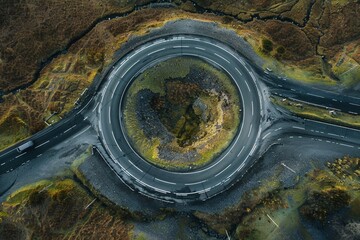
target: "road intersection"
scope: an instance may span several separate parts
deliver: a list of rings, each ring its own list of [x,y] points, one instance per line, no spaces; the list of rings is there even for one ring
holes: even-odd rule
[[[0,153],[0,174],[4,174],[15,169],[28,161],[41,157],[42,153],[52,147],[70,138],[75,138],[92,128],[97,130],[101,143],[96,147],[106,161],[125,184],[145,195],[166,201],[187,200],[205,200],[226,190],[237,180],[254,160],[260,156],[260,150],[265,145],[280,139],[281,135],[294,133],[300,136],[312,136],[317,139],[333,142],[337,146],[360,150],[359,130],[300,118],[284,114],[283,119],[274,124],[269,125],[266,119],[267,112],[272,110],[266,107],[267,97],[264,91],[268,91],[272,94],[302,101],[355,115],[360,114],[360,99],[355,96],[347,96],[309,86],[301,85],[288,79],[263,72],[244,59],[235,50],[223,43],[208,37],[196,35],[171,35],[151,40],[137,47],[122,58],[115,62],[104,79],[104,85],[88,99],[69,116],[58,123],[38,133],[31,137],[35,144],[35,148],[19,154],[15,149],[17,145]],[[208,165],[202,168],[185,172],[173,172],[158,168],[144,160],[133,150],[123,129],[121,104],[123,99],[123,95],[131,81],[144,70],[166,59],[183,55],[198,57],[207,61],[215,66],[224,70],[234,81],[241,96],[243,116],[238,134],[230,145],[218,158]],[[266,83],[267,89],[263,90],[260,83]]]

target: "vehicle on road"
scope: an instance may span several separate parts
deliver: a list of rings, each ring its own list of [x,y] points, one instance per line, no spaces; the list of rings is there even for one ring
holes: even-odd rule
[[[31,140],[29,141],[28,141],[24,143],[18,147],[17,146],[17,151],[20,153],[24,151],[33,147],[34,146],[34,142]]]

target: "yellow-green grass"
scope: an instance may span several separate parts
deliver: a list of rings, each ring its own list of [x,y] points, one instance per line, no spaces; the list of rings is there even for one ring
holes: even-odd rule
[[[282,101],[282,98],[276,96],[272,96],[271,99],[273,103],[288,110],[293,113],[297,115],[305,118],[317,120],[335,124],[351,127],[360,128],[360,116],[347,113],[340,112],[336,112],[336,115],[331,115],[328,109],[318,107],[307,104],[301,103],[291,100],[287,99],[284,101]]]
[[[202,152],[199,159],[191,162],[179,161],[175,159],[172,161],[166,161],[158,157],[158,147],[161,143],[159,138],[148,139],[139,126],[136,114],[133,110],[136,106],[136,101],[135,97],[138,92],[143,89],[149,89],[153,92],[164,96],[165,83],[166,79],[177,78],[184,78],[190,71],[190,67],[196,67],[209,72],[214,75],[220,80],[223,87],[232,98],[231,102],[239,103],[238,93],[233,84],[225,74],[202,60],[186,57],[175,58],[162,62],[155,67],[149,69],[139,76],[130,87],[127,94],[126,106],[124,111],[126,131],[128,135],[133,141],[135,149],[146,159],[158,166],[168,169],[175,169],[179,170],[183,169],[196,168],[203,166],[213,159],[216,155],[227,147],[231,141],[237,130],[240,120],[239,112],[240,106],[237,104],[231,104],[232,111],[238,116],[225,116],[226,121],[223,127],[228,131],[227,134],[221,134],[217,135],[217,141],[212,148]]]

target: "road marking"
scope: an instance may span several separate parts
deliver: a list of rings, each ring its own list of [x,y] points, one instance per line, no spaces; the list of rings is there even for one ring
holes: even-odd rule
[[[276,129],[275,132],[281,130],[283,128],[281,127],[280,127]]]
[[[205,49],[200,47],[195,47],[195,49],[201,50],[205,51]]]
[[[176,185],[176,183],[167,181],[161,179],[155,178],[155,180],[165,183],[169,184]]]
[[[76,124],[74,125],[68,129],[63,132],[66,133],[72,129],[76,126]]]
[[[131,164],[138,170],[143,173],[143,170],[142,170],[135,165],[132,161],[128,160],[130,163]]]
[[[41,154],[40,154],[36,156],[37,158],[43,155]],[[30,161],[30,160],[29,159],[29,161]]]
[[[215,55],[219,57],[225,61],[230,64],[230,61],[220,55],[216,53],[214,53]]]
[[[116,139],[113,131],[112,132],[113,139],[114,139],[117,146],[120,150],[122,152],[123,152]]]
[[[245,147],[245,146],[244,145],[237,156],[238,158],[244,149]]]
[[[296,126],[292,126],[292,128],[296,129],[305,130],[305,128]]]
[[[88,126],[88,127],[79,133],[72,137],[72,139],[73,139],[79,136],[87,131],[91,126]]]
[[[18,158],[26,154],[28,152],[25,152],[15,157],[16,158]]]
[[[137,64],[140,60],[137,61],[129,67],[121,77],[122,79],[124,77],[129,70],[133,68],[133,66]]]
[[[94,112],[96,110],[100,102],[97,102],[97,103],[93,110],[91,111]]]
[[[340,143],[340,145],[348,147],[354,148],[354,146],[346,144]]]
[[[349,113],[354,115],[358,115],[358,113],[350,111],[349,112]]]
[[[205,182],[208,180],[204,180],[202,181],[191,183],[186,183],[185,185],[187,186],[200,184]]]
[[[335,125],[330,123],[317,121],[318,120],[312,120],[308,119],[305,121],[312,122],[319,123],[319,124],[332,126],[334,127],[348,129],[354,131],[360,132],[360,130],[353,128],[343,126],[339,125]]]
[[[360,106],[360,104],[352,103],[348,103],[351,105],[356,106]]]
[[[227,170],[225,169],[228,169],[231,165],[230,163],[228,166],[214,176],[216,177],[221,174],[225,171]]]
[[[87,116],[82,120],[84,121],[88,119],[88,116]]]
[[[297,173],[295,171],[283,163],[280,164],[289,170],[294,173]]]
[[[5,162],[3,162],[2,164],[1,162],[1,166],[5,165]]]
[[[269,135],[272,133],[270,132],[266,134],[262,139],[263,140]]]
[[[239,70],[239,69],[235,67],[235,69],[242,77],[242,74]]]
[[[333,136],[339,137],[343,137],[343,136],[331,133],[327,133],[328,135]]]
[[[254,105],[252,100],[251,102],[251,106],[252,112],[252,117],[254,114]]]
[[[250,126],[250,129],[248,133],[248,136],[249,138],[252,130],[252,123]]]
[[[325,97],[315,94],[310,93],[306,93],[307,95],[316,97],[321,98],[325,98]]]
[[[40,147],[50,142],[50,140],[46,140],[48,141],[44,142],[41,144],[35,147],[35,149]]]
[[[165,50],[165,48],[160,48],[162,49],[159,49],[147,54],[149,56],[158,52]]]
[[[247,87],[249,92],[251,92],[250,88],[246,80],[245,83]]]
[[[109,124],[112,125],[111,120],[111,108],[109,105],[108,116]]]

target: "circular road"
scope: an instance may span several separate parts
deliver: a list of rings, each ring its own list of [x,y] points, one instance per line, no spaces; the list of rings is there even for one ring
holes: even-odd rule
[[[239,175],[241,171],[255,152],[257,148],[257,143],[261,130],[260,124],[262,112],[262,105],[255,76],[251,69],[239,55],[229,47],[219,41],[202,36],[190,35],[173,35],[166,37],[162,37],[144,44],[138,47],[114,64],[112,72],[108,76],[107,83],[103,91],[100,106],[100,118],[99,127],[103,145],[114,163],[118,165],[121,171],[117,173],[125,183],[145,195],[165,201],[188,200],[205,200],[227,189]],[[137,154],[128,141],[124,127],[121,106],[126,90],[134,79],[146,69],[164,60],[179,56],[192,56],[200,58],[225,71],[234,82],[241,96],[242,108],[242,120],[237,134],[229,146],[215,159],[209,164],[199,169],[182,172],[173,172],[154,166]]]

